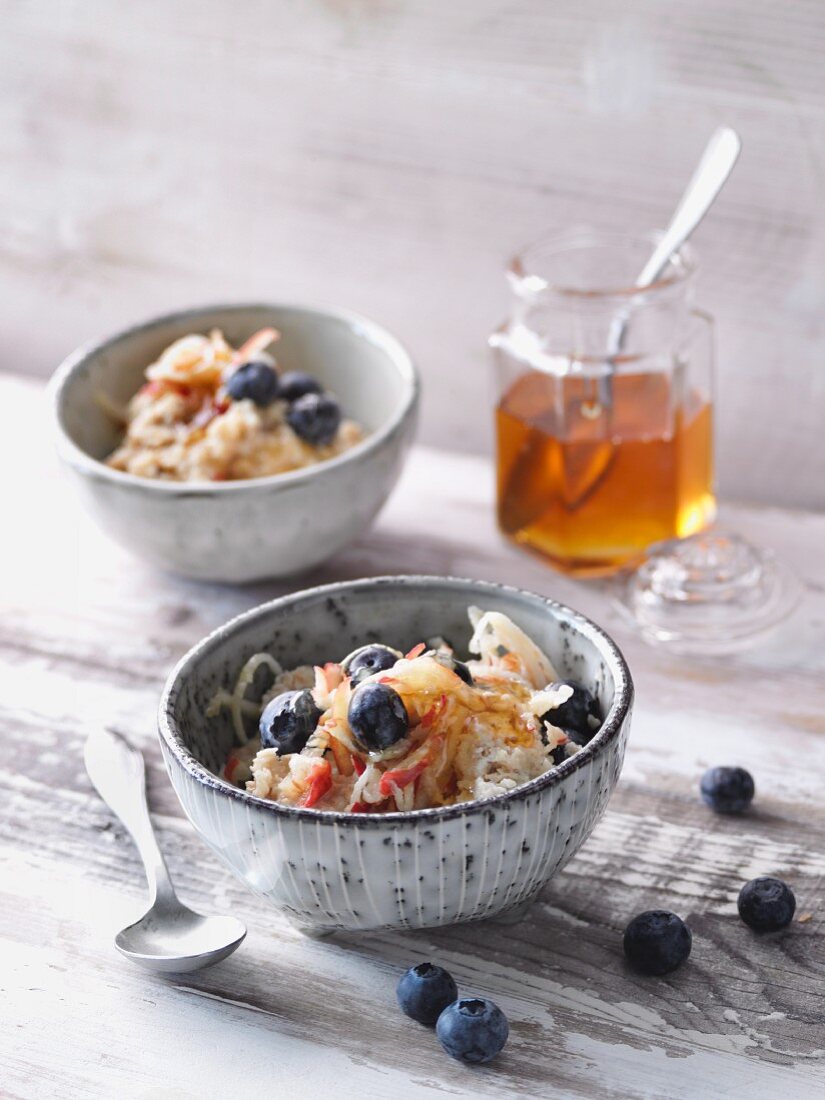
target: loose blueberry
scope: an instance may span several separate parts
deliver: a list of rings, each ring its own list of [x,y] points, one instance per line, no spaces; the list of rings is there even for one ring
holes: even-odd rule
[[[300,752],[315,729],[322,713],[315,703],[311,691],[307,689],[286,692],[272,699],[265,707],[261,715],[259,726],[262,748],[276,748],[278,755],[283,755]]]
[[[418,1022],[430,1026],[435,1024],[443,1010],[457,998],[457,986],[451,975],[444,968],[425,962],[412,967],[403,974],[398,983],[396,991],[399,1005],[404,1013]]]
[[[353,685],[357,685],[363,680],[376,673],[391,668],[401,656],[399,652],[381,644],[374,644],[361,647],[346,657],[342,663],[341,667],[351,678]]]
[[[476,1064],[488,1062],[497,1056],[504,1046],[509,1035],[509,1026],[506,1016],[492,1001],[480,998],[466,998],[455,1001],[444,1009],[438,1019],[436,1027],[436,1036],[447,1054],[465,1063]]]
[[[760,932],[776,931],[786,927],[792,920],[796,906],[796,900],[793,891],[781,880],[775,877],[765,876],[753,879],[744,885],[739,894],[737,904],[741,919],[751,928]]]
[[[374,752],[385,750],[406,736],[409,728],[409,717],[400,695],[388,685],[379,683],[366,683],[356,689],[349,703],[348,720],[353,733],[364,749]]]
[[[281,375],[279,382],[279,396],[284,400],[291,403],[308,394],[318,394],[322,393],[322,387],[316,378],[304,372],[298,371],[290,371]]]
[[[311,393],[298,398],[290,407],[287,413],[287,421],[300,438],[314,446],[328,445],[335,437],[341,421],[341,410],[336,400],[331,395]]]
[[[743,812],[750,804],[754,796],[755,790],[754,780],[748,771],[740,767],[719,766],[707,770],[702,777],[700,784],[701,796],[705,803],[717,813],[734,814]]]
[[[563,728],[575,743],[581,745],[587,744],[598,730],[601,723],[601,714],[598,702],[592,692],[582,684],[574,681],[564,680],[552,685],[553,687],[566,686],[574,690],[569,699],[543,716],[543,720],[559,728]]]
[[[266,363],[258,361],[251,361],[239,367],[229,378],[226,384],[227,392],[232,399],[237,401],[248,399],[260,407],[269,406],[279,395],[279,381],[277,373],[273,367]]]
[[[662,910],[645,911],[633,918],[625,929],[623,940],[624,953],[633,967],[643,973],[651,975],[663,975],[674,970],[687,959],[691,951],[692,935],[684,921],[674,913]]]

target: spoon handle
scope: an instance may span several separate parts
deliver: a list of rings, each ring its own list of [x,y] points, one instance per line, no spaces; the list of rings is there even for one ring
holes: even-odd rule
[[[127,828],[137,847],[144,864],[150,893],[150,905],[157,903],[178,904],[165,861],[157,843],[146,800],[145,765],[141,752],[112,730],[102,729],[90,734],[84,746],[84,761],[89,778],[103,800]]]
[[[741,148],[741,141],[736,131],[728,127],[720,127],[713,133],[664,233],[636,281],[636,286],[642,289],[660,276],[672,256],[687,240],[704,217],[733,169]]]
[[[688,239],[709,210],[734,167],[741,149],[741,140],[736,131],[729,127],[720,127],[713,133],[665,231],[635,281],[635,286],[641,290],[654,282],[664,271],[672,256]],[[614,359],[623,349],[632,310],[625,308],[615,315],[608,334],[608,361]]]

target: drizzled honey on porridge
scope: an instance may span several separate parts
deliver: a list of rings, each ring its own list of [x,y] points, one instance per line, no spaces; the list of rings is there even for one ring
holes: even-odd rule
[[[285,670],[269,652],[254,654],[245,664],[233,686],[217,692],[206,715],[213,718],[228,710],[234,726],[236,744],[225,763],[223,777],[255,795],[291,806],[358,813],[379,813],[437,807],[505,794],[550,770],[589,743],[602,724],[599,702],[586,685],[560,678],[547,656],[524,631],[504,614],[470,608],[474,631],[469,647],[472,657],[463,662],[445,638],[432,638],[414,645],[406,654],[380,642],[363,645],[339,661]],[[261,676],[269,679],[269,687],[260,692]]]

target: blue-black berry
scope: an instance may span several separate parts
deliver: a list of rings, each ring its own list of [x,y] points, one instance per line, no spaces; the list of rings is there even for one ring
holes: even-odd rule
[[[567,747],[567,743],[563,743],[554,747],[551,753],[551,757],[554,765],[558,765],[568,758]]]
[[[248,399],[260,407],[269,406],[279,395],[279,381],[277,373],[274,368],[265,362],[251,361],[237,368],[226,383],[226,391],[232,399],[237,401]]]
[[[304,441],[314,446],[323,446],[332,442],[339,428],[342,416],[340,407],[334,398],[326,394],[309,393],[299,398],[288,408],[287,421],[295,433]]]
[[[506,1016],[492,1001],[480,998],[465,998],[455,1001],[443,1010],[436,1023],[436,1035],[444,1050],[452,1057],[469,1064],[478,1064],[488,1062],[498,1055],[504,1046],[509,1035],[509,1026]]]
[[[445,969],[431,963],[425,962],[412,967],[403,974],[398,983],[396,991],[399,1005],[405,1014],[420,1023],[431,1026],[435,1024],[443,1010],[457,998],[458,994],[456,983],[450,974]]]
[[[564,730],[570,739],[580,746],[587,745],[601,726],[601,713],[598,701],[592,692],[580,682],[565,680],[551,686],[556,687],[565,686],[572,689],[572,694],[565,702],[543,715],[542,720]]]
[[[348,710],[348,721],[354,735],[362,747],[371,752],[383,751],[405,737],[409,729],[409,716],[403,701],[398,693],[388,685],[369,681],[355,690],[350,700]]]
[[[276,749],[279,755],[283,755],[300,752],[315,729],[322,713],[316,704],[310,690],[306,689],[286,692],[272,699],[265,707],[260,717],[259,728],[262,747]]]
[[[780,879],[768,876],[753,879],[744,885],[739,894],[737,904],[741,919],[751,928],[760,932],[776,931],[786,927],[792,920],[796,906],[796,900],[793,891]]]
[[[281,375],[279,382],[279,397],[290,403],[308,394],[318,394],[322,393],[322,387],[316,378],[304,372],[298,371],[290,371]]]
[[[624,953],[631,965],[640,972],[651,975],[663,975],[674,970],[687,959],[691,951],[692,935],[684,921],[674,913],[662,910],[645,911],[633,918],[625,929],[623,940]]]
[[[393,666],[402,654],[387,646],[380,644],[364,645],[346,657],[341,666],[344,672],[350,676],[353,686],[370,676],[381,671],[385,671]]]
[[[436,651],[433,656],[436,661],[453,672],[465,683],[469,686],[473,686],[474,682],[471,672],[467,664],[457,659],[452,653],[443,650],[441,651]]]
[[[703,801],[716,812],[726,814],[735,814],[743,812],[750,804],[754,796],[755,788],[753,779],[749,772],[740,767],[719,766],[707,770],[702,777],[700,784],[700,790]]]

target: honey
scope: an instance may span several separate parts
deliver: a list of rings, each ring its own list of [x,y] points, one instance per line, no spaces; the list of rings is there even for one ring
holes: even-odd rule
[[[497,443],[498,518],[503,533],[519,545],[538,553],[563,572],[577,576],[600,576],[640,561],[649,545],[662,540],[690,535],[704,528],[715,516],[712,453],[712,410],[709,400],[697,390],[679,391],[681,374],[658,372],[614,375],[607,390],[600,391],[596,380],[570,375],[559,377],[531,370],[518,376],[501,397],[496,411]]]

